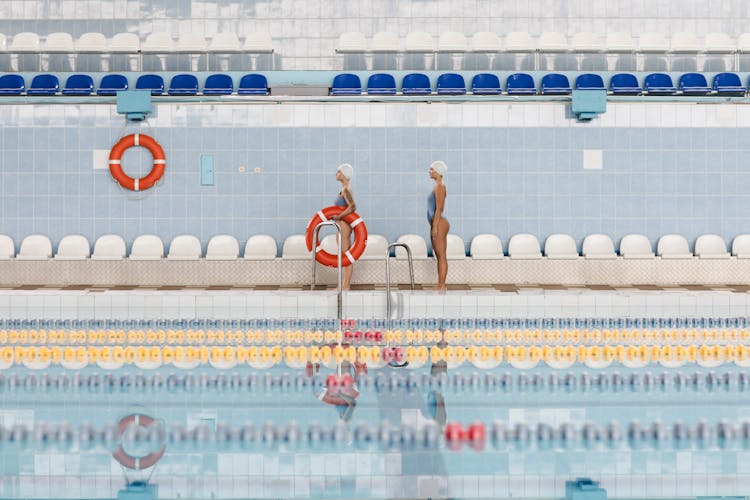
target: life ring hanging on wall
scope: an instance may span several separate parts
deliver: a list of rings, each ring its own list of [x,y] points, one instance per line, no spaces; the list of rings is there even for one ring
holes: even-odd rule
[[[127,468],[133,470],[141,470],[146,469],[156,464],[162,457],[166,450],[166,444],[164,444],[158,449],[144,456],[140,457],[133,456],[126,452],[121,442],[117,450],[113,453],[113,457],[122,465]],[[124,434],[128,427],[132,425],[141,426],[148,428],[154,425],[161,425],[151,417],[146,415],[136,413],[125,416],[118,423],[118,434],[121,441]]]
[[[163,149],[157,141],[148,135],[140,134],[131,134],[121,138],[113,147],[110,153],[109,160],[109,166],[112,177],[124,188],[135,191],[140,191],[145,190],[151,187],[163,176],[166,164],[165,154]],[[153,166],[151,170],[145,177],[138,179],[133,178],[127,175],[122,168],[121,159],[124,152],[132,146],[140,146],[149,150],[154,158]]]
[[[342,219],[352,227],[354,235],[354,241],[350,249],[342,254],[342,266],[348,266],[354,263],[362,254],[366,246],[368,234],[364,220],[356,213],[350,213]],[[315,228],[319,223],[330,220],[332,216],[337,215],[343,212],[346,208],[339,206],[329,206],[317,212],[313,217],[309,223],[306,230],[306,243],[308,251],[313,251],[313,235]],[[327,252],[321,246],[319,241],[315,241],[315,248],[316,260],[322,264],[331,267],[337,267],[338,263],[338,256]]]

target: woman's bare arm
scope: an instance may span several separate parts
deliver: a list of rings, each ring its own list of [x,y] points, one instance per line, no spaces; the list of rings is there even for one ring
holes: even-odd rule
[[[431,235],[434,236],[437,234],[437,229],[444,209],[444,205],[446,196],[446,189],[444,185],[440,184],[435,187],[435,200],[436,204],[435,213],[433,219],[431,231]]]
[[[342,195],[344,199],[347,203],[347,206],[344,211],[337,215],[331,218],[334,220],[340,220],[352,213],[356,211],[356,204],[353,197],[352,192],[348,189],[342,189]]]

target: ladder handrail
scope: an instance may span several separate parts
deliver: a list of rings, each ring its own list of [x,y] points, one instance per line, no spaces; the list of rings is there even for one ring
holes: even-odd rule
[[[401,247],[405,249],[407,253],[411,286],[411,290],[414,290],[415,286],[414,278],[413,263],[411,250],[408,244],[400,242],[389,243],[387,248],[386,259],[386,290],[387,294],[386,307],[386,321],[390,324],[392,304],[391,304],[390,281],[390,252],[392,248]]]
[[[401,247],[405,249],[407,253],[411,285],[411,291],[415,288],[412,255],[411,250],[408,244],[400,242],[389,243],[387,248],[386,259],[386,292],[387,296],[386,301],[386,320],[387,330],[390,330],[391,326],[392,304],[392,300],[390,288],[390,249],[397,247]],[[392,360],[389,365],[394,368],[402,368],[408,366],[408,361],[402,364],[399,364]],[[390,346],[390,342],[387,342],[387,346]]]
[[[337,319],[341,322],[343,316],[342,305],[342,259],[341,236],[341,229],[335,221],[327,220],[316,225],[313,231],[313,245],[317,244],[320,229],[325,226],[331,226],[335,227],[338,235],[337,242],[337,259],[338,281],[337,306]],[[314,290],[316,278],[316,256],[318,248],[314,247],[312,253],[312,271],[311,290]]]

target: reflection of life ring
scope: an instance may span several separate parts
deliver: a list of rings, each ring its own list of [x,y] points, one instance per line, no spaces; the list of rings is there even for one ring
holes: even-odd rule
[[[109,166],[112,177],[123,187],[130,190],[139,191],[147,189],[153,186],[162,176],[164,172],[166,163],[164,150],[158,142],[151,137],[143,134],[131,134],[121,138],[113,147],[110,153],[109,162]],[[123,170],[121,164],[121,159],[124,151],[134,146],[140,146],[144,147],[150,151],[154,159],[152,170],[144,177],[139,179],[135,179],[127,175]]]
[[[353,264],[362,254],[366,246],[368,234],[364,221],[357,213],[351,213],[342,219],[352,227],[354,234],[354,241],[350,249],[342,254],[342,266],[347,266]],[[342,213],[346,207],[336,206],[329,206],[317,212],[313,217],[309,223],[306,230],[306,244],[309,251],[313,251],[313,235],[315,227],[320,223],[328,220],[333,216]],[[316,260],[322,264],[331,267],[337,267],[338,256],[325,251],[317,240],[315,244]]]
[[[163,444],[159,449],[148,454],[142,457],[135,457],[129,454],[125,451],[121,441],[119,446],[113,454],[113,456],[120,464],[129,469],[136,470],[142,470],[151,467],[164,455],[166,448],[166,444]],[[146,415],[138,414],[132,414],[124,417],[118,422],[118,434],[121,440],[125,432],[130,425],[142,426],[147,428],[153,425],[160,425],[153,418]]]

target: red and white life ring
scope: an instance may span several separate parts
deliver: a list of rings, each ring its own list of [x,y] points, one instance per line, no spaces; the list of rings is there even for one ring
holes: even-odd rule
[[[150,136],[142,134],[131,134],[121,138],[113,147],[110,153],[109,160],[109,166],[112,177],[124,188],[135,191],[141,191],[150,188],[161,178],[164,173],[166,162],[164,150],[158,142]],[[132,146],[140,146],[149,150],[154,158],[153,167],[151,171],[144,177],[139,179],[135,179],[127,175],[122,168],[121,163],[121,159],[124,152]]]
[[[141,457],[136,457],[127,453],[123,447],[121,442],[119,446],[113,454],[113,456],[120,464],[129,469],[136,470],[141,470],[146,469],[152,466],[161,459],[166,450],[166,444],[163,444],[159,449]],[[148,428],[154,425],[160,425],[152,417],[141,414],[131,414],[122,418],[118,423],[118,434],[121,440],[128,427],[132,425],[141,426]]]
[[[350,249],[342,254],[342,266],[347,266],[353,264],[362,254],[366,246],[368,234],[364,220],[356,213],[350,213],[342,219],[352,227],[354,235],[354,241]],[[313,235],[315,227],[322,222],[330,220],[330,218],[343,212],[346,207],[336,206],[330,206],[316,212],[306,228],[306,243],[309,251],[313,251]],[[321,246],[319,241],[315,241],[315,246],[316,260],[322,264],[331,267],[337,267],[338,256],[327,252]]]

